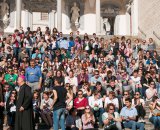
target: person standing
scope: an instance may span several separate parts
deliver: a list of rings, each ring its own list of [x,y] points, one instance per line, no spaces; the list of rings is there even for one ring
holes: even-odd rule
[[[41,89],[42,77],[41,69],[39,67],[35,66],[35,61],[33,58],[30,62],[30,67],[27,68],[25,74],[26,79],[26,83],[31,87],[32,93],[34,90]]]
[[[3,88],[2,84],[3,78],[4,77],[2,73],[0,73],[0,130],[4,130],[3,129],[3,116],[4,105],[4,101]],[[1,129],[1,128],[2,128],[2,129]]]
[[[15,130],[34,130],[33,118],[33,114],[32,97],[31,88],[26,84],[24,80],[25,80],[25,77],[24,76],[20,76],[18,79],[19,91],[16,107],[16,111],[15,126]]]
[[[53,91],[54,95],[53,103],[52,107],[53,105],[53,119],[54,123],[53,126],[54,130],[58,130],[59,129],[58,125],[59,127],[59,123],[62,130],[65,130],[65,117],[66,103],[65,103],[67,95],[67,91],[64,86],[62,86],[59,80],[56,80],[54,81],[55,87],[53,87]]]

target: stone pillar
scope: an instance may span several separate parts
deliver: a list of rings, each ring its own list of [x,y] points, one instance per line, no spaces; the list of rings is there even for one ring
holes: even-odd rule
[[[61,9],[62,5],[62,0],[57,0],[57,27],[58,31],[62,31],[62,7]]]
[[[96,0],[96,33],[99,34],[101,33],[101,9],[100,0]]]
[[[56,11],[54,10],[52,10],[49,14],[49,26],[51,30],[52,32],[52,30],[55,26],[55,15]]]
[[[22,4],[22,0],[16,0],[16,27],[18,30],[21,26],[21,14]]]

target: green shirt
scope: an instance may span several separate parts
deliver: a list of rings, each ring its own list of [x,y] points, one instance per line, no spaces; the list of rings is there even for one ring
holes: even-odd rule
[[[10,75],[11,74],[5,74],[5,77],[4,78],[9,85],[14,86],[15,86],[14,83],[15,82],[17,81],[18,75],[14,74]]]

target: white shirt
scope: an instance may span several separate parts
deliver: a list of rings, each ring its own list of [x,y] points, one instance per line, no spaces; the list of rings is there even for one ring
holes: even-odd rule
[[[89,97],[88,102],[89,102],[89,106],[94,109],[95,108],[95,104],[99,105],[98,106],[98,108],[103,108],[103,104],[102,99],[99,99],[95,100],[94,96],[90,96],[92,97]]]
[[[143,105],[145,105],[145,103],[144,99],[140,99],[140,103]],[[135,104],[135,100],[133,98],[132,100],[132,106],[136,105]]]
[[[110,103],[113,103],[117,109],[118,107],[119,109],[119,102],[117,98],[115,98],[111,100],[110,101],[109,97],[106,97],[105,100],[105,106]]]
[[[137,84],[141,84],[140,83],[141,78],[139,77],[135,78],[134,76],[131,76],[131,80],[133,81],[135,85]]]
[[[70,78],[68,75],[66,78],[65,76],[65,84],[68,83],[71,85],[76,86],[78,86],[78,82],[77,77]]]

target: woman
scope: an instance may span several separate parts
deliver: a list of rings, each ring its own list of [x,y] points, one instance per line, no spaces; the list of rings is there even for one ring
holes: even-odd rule
[[[56,74],[54,77],[54,81],[55,80],[61,81],[60,82],[63,87],[64,83],[64,76],[62,75],[62,71],[58,70],[57,69]]]
[[[12,130],[14,126],[15,121],[16,107],[16,102],[17,94],[15,90],[13,91],[12,91],[8,100],[6,104],[7,116],[8,123],[9,127],[7,130]]]
[[[146,99],[147,101],[151,101],[153,97],[157,95],[157,88],[156,90],[154,81],[151,81],[150,84],[149,88],[146,90]]]
[[[109,105],[108,103],[107,110],[104,114],[103,112],[102,119],[102,120],[104,124],[104,130],[122,130],[121,124],[122,120],[120,117],[119,113],[117,112],[115,112],[115,105],[112,103],[110,103]]]
[[[140,96],[140,92],[136,92],[134,98],[132,100],[132,106],[136,108],[138,113],[138,117],[136,118],[138,118],[138,122],[145,122],[144,119],[146,113],[144,108],[145,104],[144,99],[141,99]]]
[[[69,83],[67,83],[66,82],[65,87],[67,91],[66,104],[66,109],[69,110],[73,107],[73,101],[74,93],[73,95],[72,85],[71,87]]]
[[[124,92],[122,100],[122,106],[125,106],[125,99],[130,97],[130,92],[128,91],[124,91]]]
[[[90,88],[88,87],[90,87],[88,82],[84,83],[81,90],[83,91],[83,96],[86,97],[90,97],[92,93]]]
[[[95,118],[89,106],[86,106],[84,114],[82,116],[83,130],[90,130],[94,129],[95,119]]]
[[[111,91],[109,93],[109,97],[106,97],[105,101],[105,105],[104,105],[106,109],[109,103],[113,103],[115,106],[115,110],[118,111],[119,109],[119,102],[117,98],[115,96],[115,92]]]
[[[150,114],[149,118],[150,122],[152,122],[154,125],[155,130],[159,130],[160,126],[160,101],[158,101],[158,97],[156,96],[155,95],[152,99],[152,101],[149,105],[150,109]]]
[[[74,108],[72,108],[69,113],[69,114],[66,119],[66,130],[82,130],[82,124],[81,120],[77,115],[77,110]]]
[[[81,90],[78,91],[78,96],[79,97],[75,98],[74,102],[74,106],[77,110],[77,114],[81,117],[84,112],[85,108],[88,104],[88,102],[87,97],[86,99],[83,95],[83,91]]]

